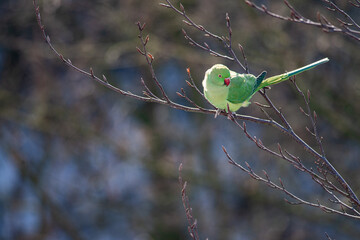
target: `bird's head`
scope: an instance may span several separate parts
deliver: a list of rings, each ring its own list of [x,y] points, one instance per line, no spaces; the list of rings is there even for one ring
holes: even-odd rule
[[[216,64],[210,69],[209,76],[208,76],[210,81],[214,84],[220,86],[225,86],[225,87],[229,86],[230,82],[230,70],[224,65],[220,64]]]

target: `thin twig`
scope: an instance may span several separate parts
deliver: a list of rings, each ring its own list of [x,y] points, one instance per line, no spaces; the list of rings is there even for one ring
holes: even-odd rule
[[[319,153],[315,150],[301,138],[295,133],[290,124],[286,119],[279,109],[275,106],[269,98],[264,90],[259,90],[260,94],[265,98],[269,105],[275,112],[279,117],[283,123],[286,128],[286,133],[294,139],[295,141],[304,146],[305,150],[310,153],[317,159],[321,159],[326,166],[328,168],[338,181],[344,188],[346,192],[348,192],[350,200],[359,208],[360,206],[360,202],[357,196],[350,186],[341,175],[337,171],[326,157],[324,152],[322,152],[322,154]],[[323,151],[323,148],[320,149]],[[320,137],[319,140],[320,142]]]
[[[328,235],[329,234],[325,232],[325,236],[326,236],[328,240],[336,240],[334,239],[333,239]]]
[[[181,163],[178,170],[179,172],[179,182],[181,190],[181,196],[183,205],[186,215],[186,217],[188,221],[188,231],[190,235],[193,240],[200,240],[197,227],[197,220],[193,218],[192,209],[190,205],[189,200],[186,193],[187,181],[183,182],[182,175],[181,177],[182,169],[182,163]]]
[[[284,21],[288,21],[312,26],[317,27],[321,29],[326,33],[335,32],[341,33],[350,37],[360,42],[360,31],[353,29],[348,26],[350,24],[354,26],[359,29],[359,24],[355,22],[353,18],[348,14],[337,6],[336,4],[329,0],[322,0],[331,6],[326,8],[331,11],[336,11],[343,15],[349,22],[342,20],[341,19],[340,26],[336,26],[326,19],[324,15],[317,13],[317,21],[314,21],[301,15],[287,0],[284,0],[285,5],[289,8],[290,12],[290,16],[283,16],[268,10],[266,6],[262,5],[260,6],[249,0],[245,0],[245,3],[263,13],[270,16]],[[351,2],[349,3],[355,7],[360,7],[359,1],[355,0],[358,4]]]
[[[148,35],[144,40],[143,36],[143,32],[145,24],[142,25],[140,22],[137,22],[137,25],[139,29],[139,36],[138,36],[141,42],[143,50],[141,54],[144,56],[148,64],[152,78],[161,92],[163,97],[167,103],[171,104],[171,101],[167,95],[163,87],[160,83],[156,76],[155,72],[153,68],[153,64],[152,64],[154,59],[153,55],[147,51],[146,44],[147,44],[149,40]]]
[[[329,4],[332,7],[338,12],[341,13],[344,17],[350,21],[350,23],[351,24],[343,22],[345,23],[343,24],[353,25],[360,30],[360,25],[356,22],[355,21],[353,18],[337,5],[332,1],[328,0],[323,0],[324,2]]]
[[[329,213],[333,213],[337,214],[356,219],[360,219],[360,216],[351,214],[341,211],[332,208],[322,204],[319,202],[315,203],[307,201],[299,197],[287,190],[282,180],[280,179],[279,178],[280,184],[280,185],[273,182],[265,172],[265,178],[262,177],[255,173],[251,167],[247,162],[245,162],[246,166],[247,167],[245,167],[233,160],[231,156],[229,154],[224,146],[222,148],[229,161],[229,163],[235,166],[245,172],[251,177],[256,180],[262,182],[266,184],[270,187],[281,191],[287,195],[289,197],[295,200],[297,202],[293,203],[288,201],[289,200],[284,199],[287,203],[299,205],[301,204],[317,208],[319,208],[323,211]]]
[[[285,150],[285,152],[289,157],[285,156],[281,147],[279,143],[278,145],[279,153],[276,152],[266,147],[262,142],[262,141],[254,136],[251,136],[248,132],[245,124],[243,121],[242,125],[233,117],[231,113],[229,113],[229,119],[239,126],[244,132],[247,137],[257,145],[260,149],[265,151],[277,157],[281,158],[285,160],[291,164],[296,168],[301,171],[308,173],[314,180],[317,183],[327,191],[331,195],[335,198],[337,197],[329,191],[335,191],[345,197],[352,199],[348,192],[345,192],[341,190],[332,183],[328,181],[327,177],[322,177],[315,173],[312,169],[308,169],[300,160],[300,159],[294,156]],[[346,205],[341,202],[340,204],[347,208],[352,209],[355,213],[359,213],[354,208]]]
[[[142,34],[145,26],[138,23],[140,33],[139,37],[142,45],[142,50],[138,48],[138,52],[145,57],[150,69],[152,79],[160,90],[162,97],[160,98],[150,91],[142,79],[142,83],[145,89],[145,97],[120,89],[110,84],[104,76],[103,79],[97,77],[92,69],[88,72],[77,67],[69,60],[66,60],[53,46],[48,35],[46,34],[44,26],[42,25],[39,10],[35,0],[33,1],[36,11],[36,15],[39,26],[46,42],[54,53],[67,65],[101,84],[106,87],[125,96],[132,97],[139,100],[161,104],[177,109],[190,112],[195,112],[215,115],[219,114],[226,116],[243,130],[246,136],[250,139],[261,149],[286,160],[302,171],[308,172],[313,178],[317,182],[327,190],[332,189],[346,197],[359,208],[360,203],[354,192],[342,177],[330,163],[326,158],[324,153],[321,154],[316,151],[295,133],[289,123],[279,109],[275,106],[267,95],[264,89],[259,92],[265,99],[269,105],[269,108],[273,109],[283,123],[281,124],[275,121],[267,115],[269,119],[263,119],[250,116],[232,113],[227,113],[224,111],[218,112],[214,110],[201,107],[190,99],[187,96],[184,90],[178,95],[184,98],[195,107],[185,106],[174,102],[170,100],[160,82],[157,78],[152,65],[154,58],[147,50],[146,46],[149,40],[148,35],[144,38]],[[245,123],[239,124],[237,120],[250,121],[261,124],[270,125],[285,133],[301,145],[317,159],[322,160],[331,173],[340,183],[346,192],[344,192],[328,182],[326,178],[327,171],[322,172],[325,178],[320,177],[310,170],[301,165],[301,161],[289,154],[290,158],[285,156],[282,152],[277,153],[264,146],[260,139],[253,137],[247,132]],[[226,17],[229,35],[228,39],[216,35],[208,31],[203,26],[195,24],[185,13],[185,11],[181,4],[180,11],[176,8],[167,0],[168,5],[164,4],[162,5],[172,9],[181,15],[186,19],[188,25],[192,26],[213,38],[222,41],[233,57],[233,61],[237,59],[231,45],[231,39],[232,31],[230,25],[230,20],[228,16]],[[190,70],[187,70],[191,83],[187,82],[189,86],[193,87],[199,93],[204,97],[200,90],[196,86],[190,74]],[[301,17],[298,13],[293,10],[295,18]],[[248,71],[247,65],[245,67],[239,62],[244,69]],[[243,56],[246,64],[246,58],[242,49]],[[205,47],[211,50],[206,43]],[[250,173],[255,176],[251,169]],[[322,210],[327,208],[320,207]]]
[[[186,32],[183,29],[183,33],[185,34],[186,39],[190,40],[191,43],[200,48],[204,50],[209,51],[212,55],[224,58],[228,60],[235,61],[243,70],[247,71],[247,69],[240,61],[232,48],[230,38],[228,41],[225,37],[221,37],[207,30],[204,26],[197,24],[186,14],[185,10],[181,5],[180,9],[176,8],[169,0],[166,0],[167,4],[161,3],[160,5],[164,7],[169,8],[173,10],[177,13],[185,18],[184,22],[188,25],[195,28],[200,31],[204,33],[205,35],[217,40],[223,43],[226,49],[227,49],[231,56],[229,56],[223,55],[214,51],[209,48],[207,44],[204,46],[198,43],[188,36]],[[226,19],[228,27],[228,32],[230,37],[231,35],[232,35],[232,31],[230,27],[230,20],[228,14],[226,18]]]
[[[46,32],[43,24],[42,24],[40,12],[36,0],[32,0],[34,5],[36,14],[36,18],[42,34],[45,41],[55,55],[63,62],[68,66],[73,69],[90,78],[96,81],[107,88],[120,94],[125,96],[134,98],[143,101],[147,102],[151,102],[160,104],[167,105],[172,108],[189,112],[193,112],[214,115],[216,114],[216,110],[203,108],[201,109],[182,105],[171,101],[169,102],[160,98],[152,96],[141,96],[121,89],[116,87],[109,83],[107,79],[101,79],[94,74],[95,73],[88,72],[80,68],[73,64],[70,60],[66,60],[63,56],[52,44],[49,37]],[[255,117],[246,115],[236,114],[235,117],[242,120],[251,121],[261,124],[269,125],[273,126],[281,131],[285,130],[279,123],[265,119]],[[224,116],[228,115],[224,112],[219,113]],[[144,55],[145,53],[139,49]]]
[[[317,142],[321,151],[323,157],[325,157],[325,151],[323,146],[321,137],[319,135],[317,128],[317,116],[315,110],[312,115],[309,102],[310,104],[310,91],[308,91],[307,96],[307,98],[304,93],[301,89],[300,89],[296,83],[295,78],[294,76],[291,80],[298,92],[303,98],[306,108],[307,111],[306,116],[310,119],[313,129],[314,133],[311,135],[314,135]]]

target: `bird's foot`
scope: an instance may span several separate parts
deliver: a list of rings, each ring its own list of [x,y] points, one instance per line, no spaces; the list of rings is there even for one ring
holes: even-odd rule
[[[229,120],[233,120],[235,117],[235,112],[233,112],[229,111],[227,114],[228,121]]]
[[[216,117],[219,116],[222,110],[223,109],[219,109],[219,107],[216,111],[214,118],[218,118]]]
[[[234,119],[234,115],[235,111],[234,114],[230,109],[229,104],[227,104],[227,117],[229,120],[233,120]]]

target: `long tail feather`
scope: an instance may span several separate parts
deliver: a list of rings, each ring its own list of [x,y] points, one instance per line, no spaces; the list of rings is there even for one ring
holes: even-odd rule
[[[298,69],[291,71],[287,73],[289,77],[296,75],[300,73],[311,69],[321,64],[328,62],[330,60],[327,58],[323,58],[325,59],[322,59],[316,62],[310,64]]]
[[[305,66],[289,72],[279,75],[274,76],[266,79],[259,85],[258,90],[259,90],[264,87],[271,85],[277,84],[284,81],[288,80],[291,77],[298,74],[311,69],[321,64],[328,62],[330,60],[327,58],[325,58],[318,61]]]

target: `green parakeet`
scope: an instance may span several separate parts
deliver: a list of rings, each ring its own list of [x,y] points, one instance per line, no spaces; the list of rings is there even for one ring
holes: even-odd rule
[[[241,107],[247,107],[250,103],[249,101],[254,94],[259,90],[267,86],[273,85],[287,80],[291,77],[300,73],[308,70],[320,64],[328,62],[329,58],[325,58],[298,69],[279,75],[278,75],[265,79],[266,74],[265,70],[257,77],[251,74],[240,74],[230,70],[224,65],[220,64],[216,64],[206,71],[203,82],[204,94],[207,100],[219,109],[228,111],[227,106],[228,104],[230,111],[235,112]]]

